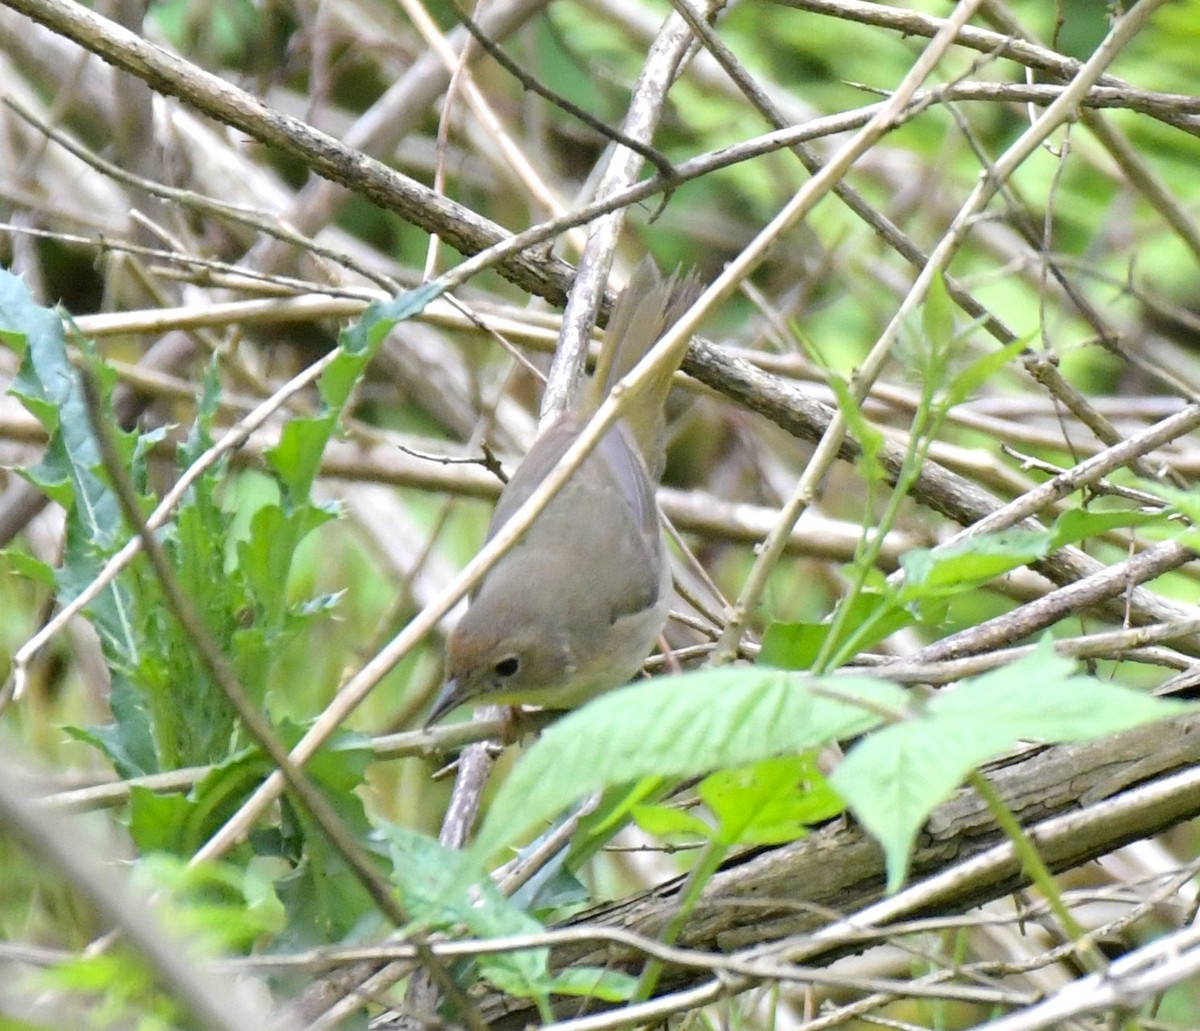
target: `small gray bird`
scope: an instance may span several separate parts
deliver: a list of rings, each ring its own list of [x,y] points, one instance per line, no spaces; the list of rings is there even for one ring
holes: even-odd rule
[[[573,708],[604,691],[623,685],[637,672],[665,624],[671,595],[670,567],[655,502],[655,487],[665,460],[665,402],[673,373],[687,348],[684,340],[675,359],[610,430],[513,547],[491,569],[471,596],[468,610],[450,637],[447,658],[448,680],[431,713],[427,726],[461,704],[534,704],[556,709]],[[537,439],[499,498],[488,533],[489,540],[553,469],[615,383],[639,361],[700,292],[694,275],[663,278],[649,258],[641,263],[614,309],[597,368],[580,409],[557,418]]]

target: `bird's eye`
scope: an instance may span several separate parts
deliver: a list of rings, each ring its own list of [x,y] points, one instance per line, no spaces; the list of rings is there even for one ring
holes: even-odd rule
[[[520,667],[520,659],[516,656],[510,655],[498,661],[494,667],[494,672],[499,676],[505,678],[511,677],[517,673]]]

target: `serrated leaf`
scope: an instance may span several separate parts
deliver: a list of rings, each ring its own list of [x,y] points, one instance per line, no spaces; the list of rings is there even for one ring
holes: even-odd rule
[[[395,325],[419,313],[446,290],[446,284],[439,278],[403,293],[389,300],[375,303],[368,307],[356,324],[346,330],[339,339],[342,347],[350,356],[358,356],[372,351]],[[327,389],[330,395],[325,398],[327,404],[333,405],[343,403],[350,387],[344,380],[334,377],[321,389],[324,396]]]
[[[78,375],[67,353],[62,316],[35,304],[23,280],[0,269],[0,335],[23,350],[20,368],[10,390],[43,424],[51,435],[40,464],[22,474],[69,512],[63,567],[57,575],[60,601],[69,601],[94,579],[105,559],[125,540],[124,522],[117,499],[99,472],[102,462]],[[136,663],[138,648],[131,632],[135,621],[126,592],[111,584],[88,610],[102,639],[127,669]],[[101,403],[106,409],[114,374],[99,363],[93,363],[103,389]],[[122,457],[132,465],[135,438],[118,430],[115,435]],[[86,355],[91,355],[87,341],[80,341]]]
[[[292,418],[282,429],[278,443],[265,451],[264,456],[284,487],[286,500],[300,504],[307,500],[326,445],[336,425],[336,415],[331,413],[316,418]]]
[[[249,536],[237,543],[239,566],[254,599],[263,611],[268,626],[275,627],[282,619],[286,607],[288,581],[297,546],[308,534],[334,517],[329,508],[306,504],[285,508],[278,505],[263,505],[251,516]]]
[[[922,824],[936,806],[949,798],[972,770],[1025,741],[1056,742],[1091,740],[1145,723],[1198,710],[1196,705],[1157,698],[1073,673],[1074,663],[1055,655],[1047,638],[1032,655],[938,694],[904,721],[879,729],[854,746],[829,780],[869,832],[879,840],[887,855],[888,891],[897,890],[905,878],[910,851]]]
[[[951,691],[939,692],[929,703],[928,712],[937,719],[985,722],[990,732],[1014,743],[1021,740],[1069,742],[1091,740],[1147,723],[1198,710],[1197,704],[1164,699],[1108,681],[1075,673],[1076,662],[1055,653],[1049,636],[1043,638],[1033,653],[1009,665],[981,675]]]
[[[761,669],[712,669],[639,683],[603,695],[549,727],[524,756],[501,787],[471,850],[478,864],[531,827],[593,791],[649,776],[686,777],[817,747],[840,737],[861,733],[880,722],[880,710],[902,711],[905,694],[897,686],[868,678],[837,677],[818,680],[799,674]]]
[[[75,372],[66,359],[65,342],[61,319],[58,314],[36,303],[24,281],[6,270],[0,269],[0,338],[24,356],[21,367],[8,392],[19,398],[50,433],[59,426],[59,411],[75,387]],[[32,357],[35,350],[40,357],[36,362]]]
[[[121,671],[113,671],[108,703],[116,721],[110,725],[88,728],[66,727],[67,733],[100,749],[112,762],[121,776],[128,778],[159,772],[159,764],[152,733],[150,717],[145,704],[144,696],[131,685],[128,678]]]
[[[294,418],[284,426],[277,444],[266,451],[265,457],[284,486],[287,501],[295,505],[306,504],[328,440],[336,430],[341,414],[354,386],[385,336],[397,323],[413,316],[444,291],[444,286],[435,281],[390,300],[370,305],[357,322],[339,336],[339,349],[319,378],[317,384],[323,410],[315,416]]]

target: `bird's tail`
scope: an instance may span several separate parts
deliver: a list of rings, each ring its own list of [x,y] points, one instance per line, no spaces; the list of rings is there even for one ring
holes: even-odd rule
[[[587,411],[595,410],[617,382],[630,371],[699,295],[702,286],[694,270],[681,276],[678,270],[664,278],[648,255],[638,266],[614,307],[589,391]],[[682,361],[688,345],[686,337],[680,343],[674,356],[663,365],[661,372],[625,413],[625,421],[639,447],[651,476],[657,480],[665,460],[665,421],[664,408],[674,372]]]

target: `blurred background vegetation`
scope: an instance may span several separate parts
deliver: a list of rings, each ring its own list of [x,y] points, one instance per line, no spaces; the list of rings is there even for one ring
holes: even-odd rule
[[[125,431],[124,454],[143,498],[159,497],[203,448],[301,369],[328,353],[362,308],[463,260],[402,217],[316,180],[301,162],[160,96],[8,7],[0,7],[0,264],[22,277],[29,301],[70,315],[64,356],[96,352],[113,375],[105,391]],[[498,483],[482,466],[485,444],[510,471],[533,435],[540,387],[531,369],[547,368],[558,309],[489,270],[454,293],[477,322],[442,301],[392,331],[353,387],[335,431],[306,390],[197,483],[164,538],[206,623],[285,742],[295,742],[349,676],[380,650],[479,548]],[[1122,438],[1183,407],[1200,384],[1197,313],[1200,0],[1165,3],[1111,65],[1113,95],[1024,163],[973,229],[948,271],[1035,353],[1044,354]],[[106,633],[103,613],[73,621],[36,656],[19,699],[6,688],[0,723],[25,760],[45,764],[57,792],[191,768],[204,780],[184,795],[138,787],[71,808],[145,888],[174,894],[179,931],[236,954],[374,940],[385,928],[360,887],[297,811],[276,811],[219,866],[189,873],[183,865],[240,805],[267,770],[167,612],[148,568],[138,559],[112,597],[136,615],[123,652]],[[96,9],[285,112],[358,146],[513,232],[590,200],[610,141],[522,86],[492,59],[473,52],[469,79],[450,90],[425,32],[451,33],[460,22],[453,4],[412,0],[104,1]],[[830,376],[850,377],[885,328],[916,275],[913,267],[837,198],[827,197],[705,322],[704,337],[835,406]],[[789,494],[813,447],[691,380],[679,391],[663,504],[722,592],[736,597],[776,510]],[[0,664],[4,665],[127,537],[118,516],[87,542],[67,531],[63,503],[78,513],[87,487],[35,473],[50,434],[35,398],[53,395],[54,361],[18,378],[23,343],[7,333],[0,378],[12,390],[0,406]],[[747,0],[720,14],[717,33],[792,125],[875,103],[905,76],[928,39],[889,26],[884,5]],[[0,834],[0,938],[46,951],[0,961],[44,993],[51,1016],[15,1007],[11,1026],[52,1026],[73,1008],[94,1026],[176,1026],[190,1018],[130,973],[134,963],[76,958],[108,925],[70,886]],[[871,148],[843,180],[928,254],[982,174],[1041,109],[982,89],[971,99],[932,102]],[[373,821],[436,834],[452,787],[437,756],[380,757],[370,738],[416,728],[441,678],[442,639],[435,633],[386,674],[312,772],[365,843]],[[611,126],[620,125],[649,46],[671,8],[655,0],[514,0],[503,48],[530,76]],[[646,253],[714,279],[810,177],[787,149],[693,178],[632,208],[615,259],[620,277]],[[947,416],[927,457],[1007,500],[1104,445],[1014,360]],[[752,624],[820,623],[842,595],[860,537],[884,512],[888,490],[851,463],[838,463],[770,579]],[[675,163],[771,130],[703,51],[672,86],[654,146]],[[1032,41],[1044,55],[1087,61],[1125,5],[1094,0],[987,0],[971,24]],[[1066,883],[1108,910],[1197,857],[1195,829],[1186,824]],[[1042,953],[1047,937],[1008,930],[964,936],[945,929],[862,957],[862,975],[927,973],[953,955]],[[1049,586],[1027,568],[953,597],[943,612],[879,645],[897,655],[1014,609]],[[868,419],[902,445],[922,400],[924,331],[914,321],[862,409]],[[688,853],[616,850],[589,864],[575,903],[620,897],[687,868]],[[1057,83],[1045,65],[996,57],[994,46],[950,48],[925,85]],[[794,988],[745,994],[693,1019],[793,1026],[812,1006],[850,1002],[846,987],[809,994]],[[890,573],[906,549],[932,546],[958,527],[910,498],[889,528],[878,566]],[[991,1013],[984,1005],[911,999],[878,1011],[911,1027],[973,1027]],[[1200,471],[1200,448],[1185,435],[1153,453],[1151,464],[1186,488]],[[1183,888],[1113,946],[1118,951],[1176,924],[1193,894]],[[1169,993],[1152,1026],[1196,1027],[1200,1000],[1186,980]],[[275,445],[290,423],[322,426],[290,438],[324,455],[313,483]],[[999,346],[977,326],[956,338],[947,376]],[[1100,673],[1148,689],[1166,677],[1158,665],[1103,660]],[[1197,593],[1194,568],[1159,577],[1153,590],[1190,607]],[[1088,539],[1088,554],[1111,565],[1134,547],[1126,530]],[[1062,638],[1112,625],[1082,612],[1053,626]],[[1073,975],[1049,962],[1024,984],[1048,991]],[[912,0],[902,10],[944,19],[953,4]],[[553,252],[574,265],[582,236],[564,233]],[[106,479],[64,442],[66,469]],[[273,242],[257,222],[296,228],[301,237]],[[479,105],[491,109],[505,137],[480,122]],[[301,991],[299,978],[276,983],[282,997]],[[813,141],[828,156],[845,136]]]

